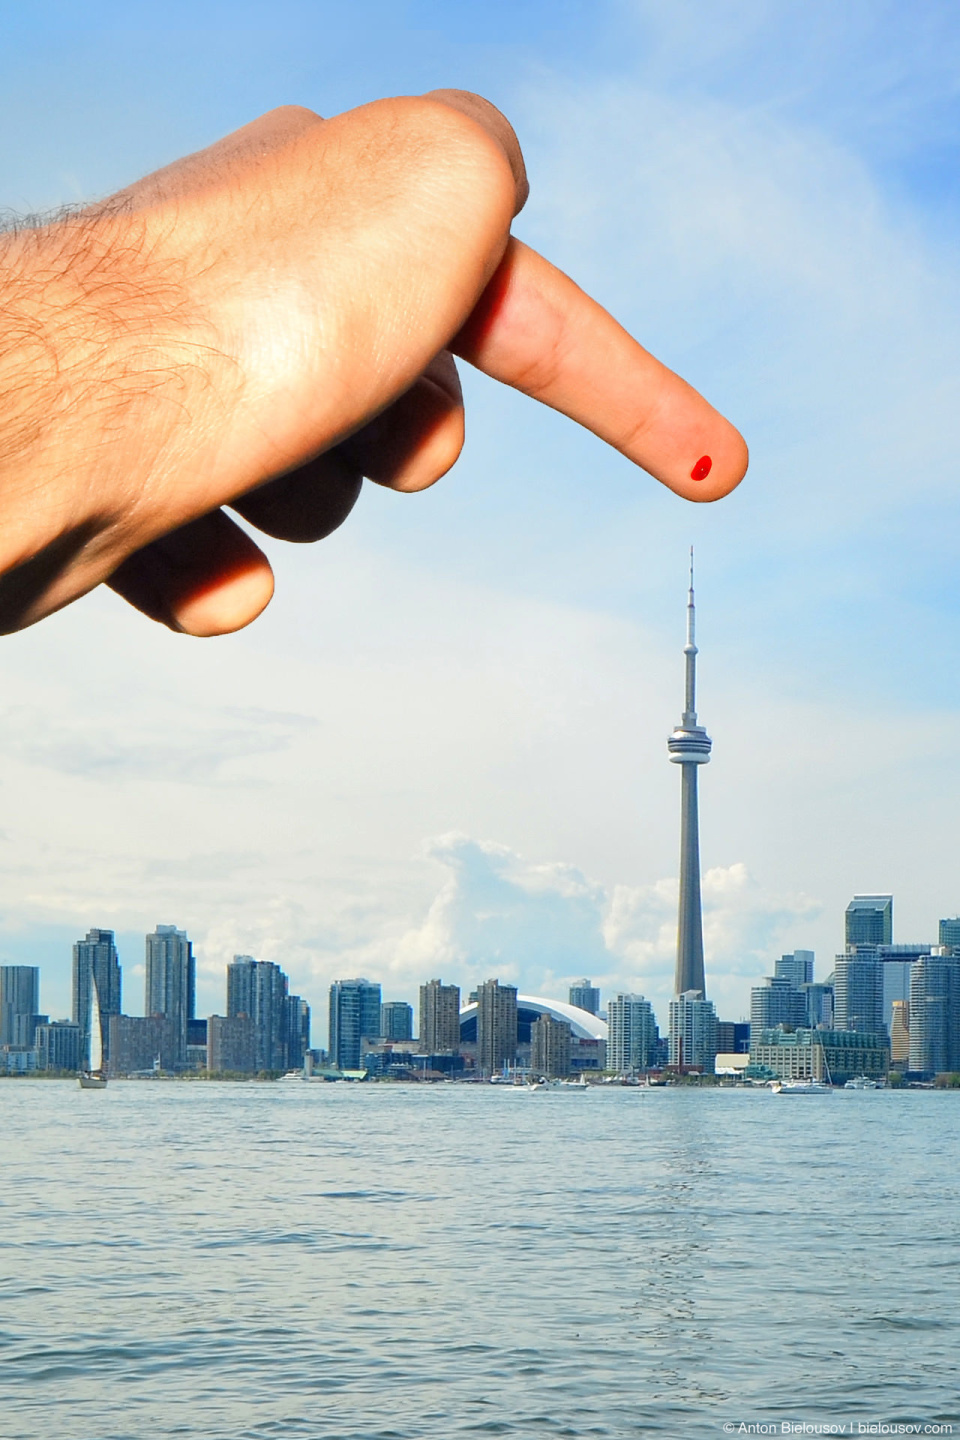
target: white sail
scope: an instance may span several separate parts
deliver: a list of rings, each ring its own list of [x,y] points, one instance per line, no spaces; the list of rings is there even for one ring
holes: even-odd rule
[[[89,1041],[89,1071],[96,1074],[102,1070],[103,1061],[102,1026],[98,991],[95,979],[91,974],[90,1036]]]

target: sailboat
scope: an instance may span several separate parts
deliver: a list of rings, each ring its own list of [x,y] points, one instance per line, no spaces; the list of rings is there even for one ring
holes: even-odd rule
[[[78,1076],[80,1087],[86,1089],[102,1089],[106,1087],[107,1079],[103,1066],[103,1048],[102,1023],[98,991],[95,978],[91,973],[91,996],[89,1020],[89,1056],[88,1069],[80,1071]]]

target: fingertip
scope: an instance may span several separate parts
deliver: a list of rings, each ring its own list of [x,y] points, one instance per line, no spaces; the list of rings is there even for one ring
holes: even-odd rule
[[[251,624],[265,609],[273,597],[275,586],[274,576],[268,562],[264,558],[260,563],[246,570],[236,572],[225,579],[220,578],[206,589],[178,598],[170,607],[170,625],[180,632],[200,639],[233,633]]]

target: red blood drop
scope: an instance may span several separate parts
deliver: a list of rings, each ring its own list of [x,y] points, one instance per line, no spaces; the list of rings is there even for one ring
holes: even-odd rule
[[[698,460],[691,471],[691,479],[698,481],[705,479],[712,467],[712,460],[710,456],[705,455]]]

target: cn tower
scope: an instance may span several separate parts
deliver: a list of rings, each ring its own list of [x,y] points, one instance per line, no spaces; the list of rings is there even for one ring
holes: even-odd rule
[[[696,704],[696,674],[695,611],[693,573],[693,550],[691,546],[685,655],[685,704],[681,721],[667,741],[670,761],[682,767],[680,886],[675,992],[679,996],[691,991],[699,992],[701,998],[706,999],[704,967],[700,877],[698,803],[698,767],[709,762],[712,743],[704,728],[697,723]]]

